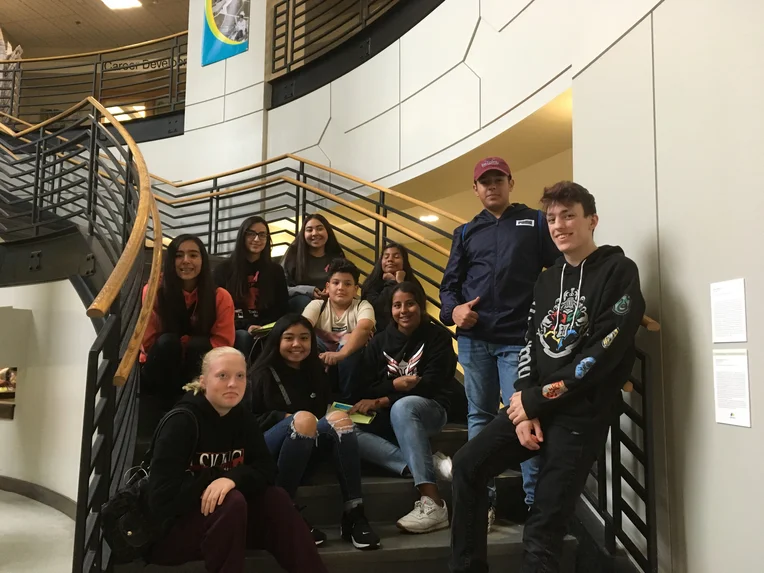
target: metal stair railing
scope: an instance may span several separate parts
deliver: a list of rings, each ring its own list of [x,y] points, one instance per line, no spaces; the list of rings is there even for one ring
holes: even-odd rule
[[[88,316],[97,320],[98,332],[88,356],[72,570],[77,573],[110,570],[109,550],[102,537],[100,526],[100,507],[116,489],[123,473],[131,465],[136,433],[138,374],[133,367],[158,287],[161,250],[153,252],[145,305],[141,304],[142,278],[146,254],[144,247],[147,229],[161,236],[161,222],[151,190],[148,172],[140,150],[119,121],[96,100],[87,98],[55,118],[17,131],[3,124],[6,142],[0,149],[0,208],[13,202],[15,217],[19,222],[10,233],[2,234],[6,241],[22,236],[41,237],[47,235],[50,222],[68,221],[90,239],[99,265],[108,277],[87,311]],[[105,126],[105,122],[112,123],[123,142],[118,141]],[[47,129],[53,124],[68,126],[53,133]],[[18,127],[19,120],[8,123]]]

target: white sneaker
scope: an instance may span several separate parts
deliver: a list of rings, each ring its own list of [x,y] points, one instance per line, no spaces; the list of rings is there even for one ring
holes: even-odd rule
[[[437,479],[442,481],[451,482],[452,480],[452,474],[453,464],[451,458],[441,452],[436,452],[432,457],[433,464]]]
[[[496,518],[495,508],[491,506],[488,512],[488,516],[487,533],[491,533],[492,528]]]
[[[397,521],[397,527],[405,532],[421,534],[435,531],[449,527],[447,507],[445,501],[441,507],[428,496],[422,496],[420,500],[416,502],[413,510]]]

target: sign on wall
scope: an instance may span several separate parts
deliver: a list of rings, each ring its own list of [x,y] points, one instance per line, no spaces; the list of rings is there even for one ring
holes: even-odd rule
[[[247,51],[249,46],[249,26],[250,0],[205,0],[205,8],[202,43],[202,55],[201,62],[203,66],[217,62]]]

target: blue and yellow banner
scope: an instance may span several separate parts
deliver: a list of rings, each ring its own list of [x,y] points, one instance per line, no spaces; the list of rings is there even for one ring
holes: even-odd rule
[[[202,66],[214,63],[247,51],[249,44],[249,22],[250,0],[205,0],[205,8],[202,43]]]

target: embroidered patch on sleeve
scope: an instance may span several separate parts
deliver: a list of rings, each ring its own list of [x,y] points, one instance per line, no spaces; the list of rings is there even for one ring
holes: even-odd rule
[[[596,362],[595,358],[591,357],[584,357],[575,368],[575,378],[579,379],[583,378],[595,363]]]
[[[613,312],[618,315],[625,315],[629,312],[631,300],[629,295],[625,294],[617,301],[613,307]]]
[[[617,336],[619,332],[619,328],[615,328],[612,332],[607,335],[602,341],[602,347],[606,349],[610,346],[613,341]]]
[[[557,381],[543,386],[542,390],[542,394],[545,398],[550,399],[554,399],[559,397],[568,391],[567,387],[563,381]]]

